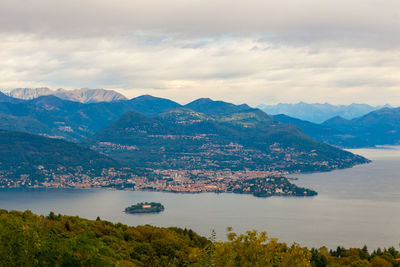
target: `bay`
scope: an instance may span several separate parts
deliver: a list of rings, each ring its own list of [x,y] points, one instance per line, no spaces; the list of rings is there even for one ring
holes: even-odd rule
[[[219,239],[225,239],[226,227],[231,225],[237,233],[253,229],[267,232],[270,237],[277,237],[281,241],[289,243],[296,242],[303,246],[312,247],[320,247],[324,245],[330,248],[334,248],[339,245],[347,247],[361,247],[365,244],[371,249],[379,247],[399,246],[400,238],[400,147],[384,147],[377,149],[360,149],[351,151],[371,159],[372,163],[358,166],[348,169],[322,173],[291,175],[299,179],[295,183],[302,186],[314,189],[319,193],[317,197],[305,198],[275,197],[267,198],[257,198],[250,195],[204,193],[200,194],[187,194],[89,189],[0,189],[0,208],[10,210],[30,210],[36,213],[46,215],[51,211],[62,214],[75,215],[94,220],[98,215],[102,219],[114,222],[121,222],[132,226],[147,224],[166,227],[173,226],[192,229],[205,236],[209,236],[214,228]],[[123,211],[125,207],[144,201],[153,201],[162,203],[166,208],[164,212],[157,214],[127,215]]]

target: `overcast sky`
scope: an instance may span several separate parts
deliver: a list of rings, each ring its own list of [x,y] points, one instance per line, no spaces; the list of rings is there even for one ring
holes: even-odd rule
[[[130,97],[146,94],[169,98],[184,103],[200,97],[209,97],[237,103],[270,104],[281,102],[328,102],[338,104],[360,103],[400,105],[400,0],[338,0],[334,1],[312,0],[216,0],[67,0],[0,0],[0,88],[35,87],[65,88],[70,89],[84,87],[114,89]]]

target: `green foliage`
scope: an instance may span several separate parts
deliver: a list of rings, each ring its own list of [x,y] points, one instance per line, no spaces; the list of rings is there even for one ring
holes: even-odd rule
[[[149,226],[128,227],[122,224],[114,224],[99,220],[93,221],[74,217],[58,215],[51,213],[47,217],[34,215],[29,211],[21,212],[0,210],[0,266],[166,266],[170,265],[177,266],[189,265],[199,259],[203,248],[210,243],[207,239],[198,235],[190,230],[174,228],[161,228]]]
[[[323,252],[324,250],[325,249],[321,249],[319,252],[317,249],[313,248],[311,250],[311,259],[310,259],[312,267],[326,267],[328,263],[327,259]]]
[[[238,235],[232,232],[228,229],[228,242],[215,242],[214,262],[215,266],[311,266],[310,261],[311,254],[307,249],[303,248],[296,244],[289,247],[284,243],[278,243],[276,239],[268,238],[266,232],[259,233],[256,231],[248,231],[244,234]]]
[[[372,267],[392,267],[393,265],[390,260],[386,260],[383,258],[379,256],[374,256],[370,262]]]
[[[52,212],[47,216],[38,216],[29,211],[24,212],[0,210],[0,266],[166,266],[249,267],[277,266],[290,267],[323,267],[354,266],[383,267],[400,266],[398,261],[399,251],[392,247],[384,250],[379,249],[370,254],[365,247],[361,249],[355,248],[346,249],[341,247],[334,251],[330,251],[325,247],[310,250],[302,247],[295,243],[289,246],[284,243],[279,243],[277,239],[269,238],[265,232],[248,231],[244,234],[236,234],[228,227],[228,241],[215,241],[215,231],[209,239],[198,235],[190,229],[153,227],[148,225],[143,226],[131,227],[119,223],[115,224],[98,219],[94,220],[89,220],[76,217],[57,215]]]

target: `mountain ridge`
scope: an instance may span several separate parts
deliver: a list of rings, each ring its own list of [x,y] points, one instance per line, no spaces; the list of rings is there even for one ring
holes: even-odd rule
[[[52,95],[48,95],[29,100],[19,101],[15,103],[11,102],[0,102],[0,114],[4,115],[0,119],[0,125],[3,125],[5,130],[13,130],[26,131],[25,121],[31,120],[33,125],[41,124],[46,126],[41,131],[40,128],[35,128],[31,133],[64,138],[68,140],[77,141],[88,137],[105,127],[128,111],[134,110],[149,116],[153,116],[176,107],[180,107],[180,105],[170,100],[156,97],[140,97],[129,100],[125,100],[113,102],[83,103],[68,100],[64,100]],[[8,122],[12,117],[17,122],[13,126]]]
[[[40,88],[17,88],[13,89],[7,93],[8,96],[20,99],[31,100],[37,98],[41,96],[52,95],[56,96],[59,98],[83,103],[104,102],[112,102],[122,100],[127,100],[127,98],[121,94],[113,90],[99,89],[93,89],[85,88],[70,90],[64,89],[62,88],[55,90],[50,89],[46,87]]]
[[[185,106],[162,113],[155,117],[151,118],[131,112],[126,113],[119,119],[92,137],[89,141],[91,147],[133,166],[158,168],[221,169],[225,168],[240,169],[278,169],[280,164],[290,171],[312,169],[328,169],[334,165],[340,168],[354,164],[368,162],[363,158],[318,142],[310,138],[296,126],[280,123],[258,109],[253,109],[242,111],[240,108],[234,111],[217,113],[212,110],[208,109],[210,115],[189,109]],[[112,150],[117,144],[136,148],[128,153],[126,151]],[[318,161],[328,161],[330,165],[318,166],[310,164],[315,161],[314,155],[318,155]],[[245,121],[240,115],[246,114]],[[226,120],[227,115],[231,116],[230,120]],[[217,103],[224,107],[226,103]],[[103,147],[106,142],[110,147]],[[252,117],[249,122],[247,117]]]
[[[346,133],[344,133],[339,130],[324,124],[325,123],[319,124],[313,123],[308,121],[302,120],[295,118],[282,114],[272,116],[277,120],[283,123],[288,123],[293,124],[297,126],[301,129],[308,135],[318,141],[331,145],[344,148],[351,148],[370,147],[373,146],[365,140],[353,135]],[[329,120],[333,121],[342,117],[336,117]]]
[[[343,132],[357,136],[367,141],[373,145],[395,145],[400,144],[400,108],[385,108],[387,107],[374,111],[357,118],[351,120],[347,120],[338,117],[325,121],[323,125],[331,127]]]
[[[340,116],[347,119],[351,119],[356,118],[383,107],[388,107],[388,105],[380,106],[372,106],[367,104],[363,104],[353,103],[349,105],[334,105],[327,103],[310,103],[300,102],[295,104],[284,103],[280,103],[275,105],[259,105],[258,107],[267,113],[273,115],[284,114],[289,116],[295,118],[308,121],[315,123],[322,123],[327,120],[331,118],[336,116]]]

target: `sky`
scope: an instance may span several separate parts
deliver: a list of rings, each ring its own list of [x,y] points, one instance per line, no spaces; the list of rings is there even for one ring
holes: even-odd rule
[[[262,104],[313,102],[340,104],[360,103],[400,105],[400,0],[340,0],[332,1],[310,0],[217,0],[106,0],[0,0],[0,88],[42,87],[71,89],[78,88],[97,88],[114,89],[130,98],[144,94],[169,98],[184,104],[200,97],[208,97],[235,103]]]

